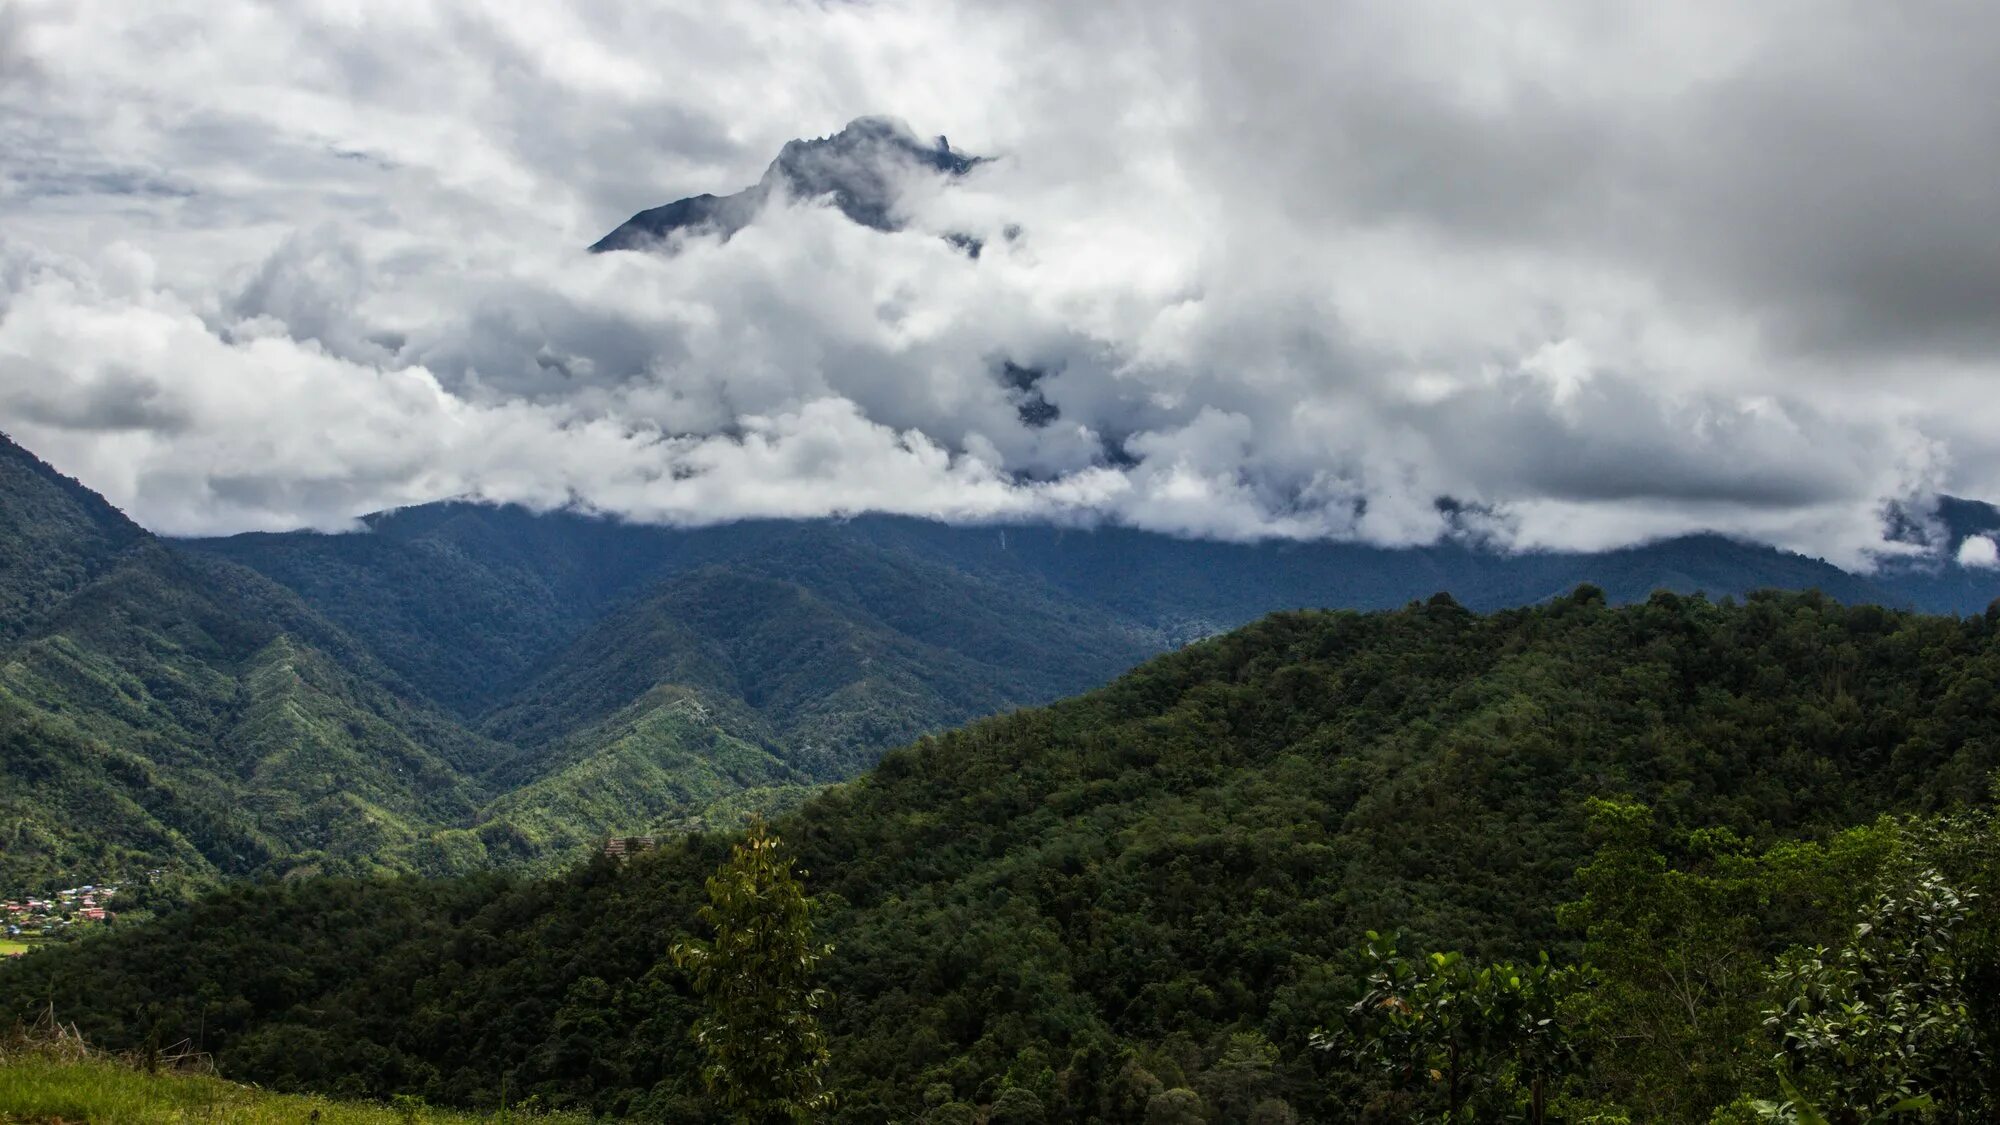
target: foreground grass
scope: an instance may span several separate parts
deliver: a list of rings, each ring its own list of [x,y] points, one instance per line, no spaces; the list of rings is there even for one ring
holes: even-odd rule
[[[151,1075],[102,1058],[71,1061],[27,1055],[0,1058],[0,1122],[6,1125],[108,1123],[139,1125],[205,1123],[244,1125],[319,1123],[323,1125],[400,1125],[409,1121],[437,1125],[482,1122],[557,1122],[565,1119],[519,1115],[473,1116],[428,1109],[335,1101],[321,1097],[272,1094],[207,1076],[165,1073]]]

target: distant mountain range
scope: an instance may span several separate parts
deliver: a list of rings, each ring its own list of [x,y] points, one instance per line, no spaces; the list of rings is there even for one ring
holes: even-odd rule
[[[369,534],[252,534],[182,543],[257,570],[293,590],[366,643],[438,703],[468,718],[484,715],[575,660],[604,660],[606,649],[638,650],[601,634],[662,612],[683,623],[731,603],[735,586],[752,581],[808,598],[842,616],[970,662],[1015,698],[1048,698],[1102,681],[1143,656],[1235,627],[1277,609],[1305,607],[1391,608],[1442,590],[1478,611],[1545,601],[1588,581],[1616,602],[1640,601],[1656,590],[1724,596],[1760,589],[1818,589],[1840,600],[1959,614],[1979,612],[2000,593],[2000,571],[1968,569],[1950,558],[1965,537],[2000,525],[2000,509],[1951,500],[1944,507],[1952,539],[1937,558],[1868,575],[1851,574],[1821,560],[1716,535],[1696,535],[1600,553],[1542,552],[1503,554],[1455,544],[1403,549],[1328,542],[1225,543],[1117,528],[1077,529],[1042,524],[956,526],[905,517],[747,521],[695,529],[634,525],[580,514],[447,502],[368,517]]]
[[[176,864],[200,872],[404,869],[437,872],[558,857],[607,834],[686,825],[788,803],[932,729],[1093,689],[1150,656],[1284,608],[1390,608],[1443,590],[1477,611],[1544,601],[1591,582],[1618,603],[1645,599],[1654,589],[1736,596],[1758,588],[1818,589],[1835,598],[1966,615],[2000,597],[2000,574],[1952,561],[1965,537],[2000,527],[2000,510],[1963,500],[1941,505],[1932,561],[1856,576],[1814,559],[1716,536],[1696,536],[1604,553],[1497,554],[1452,544],[1400,550],[1336,543],[1219,543],[1113,528],[955,526],[904,518],[747,522],[693,529],[633,525],[579,514],[445,502],[370,517],[362,534],[282,533],[171,542],[153,537],[85,488],[0,438],[0,891],[54,874]]]

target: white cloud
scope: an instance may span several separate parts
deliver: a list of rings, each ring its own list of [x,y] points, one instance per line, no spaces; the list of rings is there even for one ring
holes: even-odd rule
[[[1962,542],[1957,553],[1957,560],[1959,565],[1970,568],[1992,569],[2000,566],[2000,546],[1992,536],[1970,536]]]
[[[463,493],[682,522],[881,509],[954,518],[1104,518],[1190,534],[1428,541],[1469,520],[1517,545],[1599,547],[1706,528],[1860,563],[1882,549],[1882,504],[1939,490],[2000,494],[2000,332],[1979,240],[2000,227],[1999,175],[1981,167],[1995,98],[1948,96],[1944,78],[1989,81],[1997,37],[1939,20],[1880,27],[1870,6],[1840,5],[1806,25],[1781,10],[1701,3],[1602,18],[1598,5],[1552,1],[1472,20],[1457,5],[1308,5],[1264,15],[1170,1],[1135,16],[1036,3],[666,6],[334,2],[25,0],[0,22],[0,427],[165,532],[341,525],[371,509]],[[918,184],[905,233],[869,232],[821,208],[779,209],[726,243],[697,238],[675,257],[580,252],[637,208],[750,184],[782,143],[877,111],[998,158],[949,191]],[[1053,421],[1028,426],[1001,362],[1034,367]],[[1885,153],[1960,187],[1935,206],[1920,181],[1877,175]],[[951,230],[985,239],[977,262],[942,241]],[[1938,146],[1904,153],[1915,122]],[[1839,116],[1817,106],[1900,106]]]

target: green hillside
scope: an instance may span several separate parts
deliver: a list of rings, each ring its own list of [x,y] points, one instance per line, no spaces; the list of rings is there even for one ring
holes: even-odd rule
[[[667,686],[655,689],[618,712],[571,735],[553,747],[539,774],[521,782],[488,806],[480,833],[489,852],[527,857],[571,855],[611,834],[624,835],[699,829],[713,820],[717,827],[731,827],[749,812],[794,804],[822,784],[771,749],[761,721],[739,702]],[[752,742],[730,731],[751,732]]]
[[[706,572],[712,593],[720,580],[790,583],[838,612],[983,665],[1012,702],[1043,702],[1095,686],[1151,655],[1278,610],[1327,607],[1386,610],[1443,589],[1480,611],[1540,602],[1589,581],[1615,602],[1642,601],[1656,589],[1738,595],[1762,588],[1816,589],[1843,600],[1975,613],[2000,594],[2000,575],[1952,567],[1936,572],[1897,571],[1886,586],[1807,557],[1715,536],[1695,536],[1608,552],[1502,554],[1457,544],[1395,550],[1348,543],[1220,543],[1125,530],[1022,526],[955,527],[922,520],[872,516],[840,521],[750,521],[703,528],[648,527],[574,514],[447,502],[370,517],[363,534],[252,534],[184,544],[258,570],[294,591],[442,706],[468,721],[530,709],[559,664],[616,659],[584,636],[600,623],[662,598],[672,584]]]
[[[1160,643],[1100,614],[1024,594],[896,552],[783,527],[749,527],[704,549],[662,556],[653,530],[577,518],[448,505],[382,518],[371,535],[253,537],[194,552],[158,541],[18,447],[0,441],[0,511],[13,553],[0,556],[0,591],[14,609],[0,638],[0,714],[8,784],[0,792],[0,887],[12,893],[166,867],[205,877],[266,871],[456,870],[568,858],[606,836],[738,819],[752,809],[788,806],[817,784],[853,775],[887,747],[957,722],[1082,689],[1117,674]],[[247,551],[298,591],[228,560]],[[479,713],[483,736],[450,712]]]
[[[509,752],[442,716],[347,636],[275,584],[246,568],[172,550],[15,447],[0,445],[0,484],[14,516],[65,532],[28,537],[37,568],[10,567],[0,578],[19,595],[10,640],[0,651],[0,725],[7,749],[0,883],[10,893],[44,888],[51,879],[113,879],[164,865],[198,874],[245,873],[272,864],[393,864],[434,825],[469,818],[488,795],[475,777]]]
[[[118,749],[80,734],[46,714],[8,699],[0,701],[0,800],[0,884],[9,896],[77,883],[79,873],[105,872],[104,880],[161,866],[200,872],[250,870],[271,859],[271,843],[242,820],[223,795],[164,770],[139,753]]]
[[[8,440],[0,436],[0,640],[13,640],[29,629],[48,610],[114,565],[124,552],[149,538],[144,531],[83,485],[60,474]]]
[[[925,739],[777,820],[825,904],[839,1122],[917,1120],[930,1090],[952,1103],[991,1105],[1007,1087],[1028,1088],[1051,1120],[1145,1121],[1148,1092],[1184,1085],[1219,1106],[1236,1078],[1307,1120],[1353,1120],[1371,1081],[1308,1045],[1312,1029],[1338,1019],[1354,993],[1353,954],[1367,930],[1401,930],[1408,949],[1451,948],[1479,957],[1573,956],[1602,940],[1557,917],[1603,838],[1590,836],[1590,797],[1638,798],[1656,811],[1637,873],[1780,845],[1789,870],[1832,864],[1798,899],[1749,905],[1718,956],[1770,958],[1792,941],[1833,937],[1894,844],[1894,828],[1838,835],[1888,810],[1941,810],[1984,800],[2000,755],[2000,613],[1961,621],[1775,594],[1733,606],[1666,594],[1620,609],[1587,588],[1545,607],[1477,616],[1444,599],[1388,614],[1289,613],[1154,661],[1096,694]],[[53,997],[90,1035],[115,1043],[201,1021],[226,1073],[283,1088],[349,1083],[469,1104],[507,1087],[604,1112],[707,1121],[686,1029],[693,1002],[662,953],[683,932],[727,840],[702,834],[622,867],[599,859],[553,881],[324,881],[232,887],[194,908],[72,948],[38,952],[0,975],[0,1002],[18,1012]],[[1768,1089],[1768,1067],[1725,1043],[1714,1089]],[[1593,1077],[1592,1097],[1641,1096],[1640,1080]],[[1640,1111],[1634,1119],[1707,1121],[1708,1108]]]
[[[553,668],[487,720],[490,733],[533,747],[615,712],[660,685],[677,685],[744,700],[777,737],[818,757],[805,767],[825,781],[852,775],[887,746],[909,741],[917,734],[1052,694],[1046,671],[983,663],[942,644],[928,643],[792,582],[710,567],[670,580],[641,601],[622,609],[586,634]],[[1136,660],[1136,650],[1118,654]]]
[[[562,853],[597,837],[699,823],[705,813],[784,803],[812,786],[851,776],[873,762],[880,750],[933,730],[1052,695],[1049,670],[985,664],[950,647],[944,629],[930,629],[944,644],[927,643],[850,605],[839,604],[793,582],[710,566],[669,579],[588,630],[550,669],[486,719],[485,730],[526,750],[492,778],[507,791],[483,816],[519,828],[522,847],[535,854]],[[941,581],[899,599],[902,625],[961,589]],[[1008,633],[965,631],[990,646]],[[1109,658],[1114,667],[1137,656],[1130,648]],[[913,567],[887,575],[909,581],[923,572]],[[871,572],[859,559],[848,573],[861,580]]]
[[[447,503],[373,516],[362,534],[245,535],[188,546],[254,567],[293,589],[461,720],[522,752],[482,775],[495,800],[423,843],[417,868],[435,872],[488,862],[549,861],[605,836],[728,821],[750,808],[784,805],[815,784],[854,776],[887,748],[956,723],[1089,690],[1149,656],[1281,608],[1333,605],[1389,608],[1444,587],[1480,609],[1543,601],[1591,579],[1614,601],[1643,600],[1653,589],[1741,591],[1762,587],[1819,587],[1849,601],[1892,600],[1890,593],[1818,561],[1708,535],[1595,555],[1501,555],[1459,546],[1392,551],[1352,544],[1235,544],[1189,541],[1131,531],[1021,527],[955,528],[919,520],[757,521],[695,529],[634,526],[580,515]],[[692,726],[677,710],[691,699],[711,713]]]
[[[199,551],[254,568],[289,588],[352,635],[438,704],[464,718],[476,717],[532,676],[639,579],[654,574],[664,561],[640,532],[612,522],[554,514],[540,519],[521,511],[464,504],[441,504],[373,517],[366,533],[328,535],[313,533],[255,534],[186,543]]]

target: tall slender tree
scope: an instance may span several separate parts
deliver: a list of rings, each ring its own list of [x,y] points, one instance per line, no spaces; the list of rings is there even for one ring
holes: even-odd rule
[[[824,1081],[830,1051],[816,1015],[830,995],[813,984],[814,970],[833,947],[815,943],[811,921],[814,904],[805,894],[780,841],[759,818],[706,885],[710,901],[698,915],[715,932],[712,941],[691,940],[677,944],[670,954],[706,1001],[706,1013],[694,1024],[693,1035],[706,1057],[703,1082],[738,1125],[808,1122],[832,1103]]]

